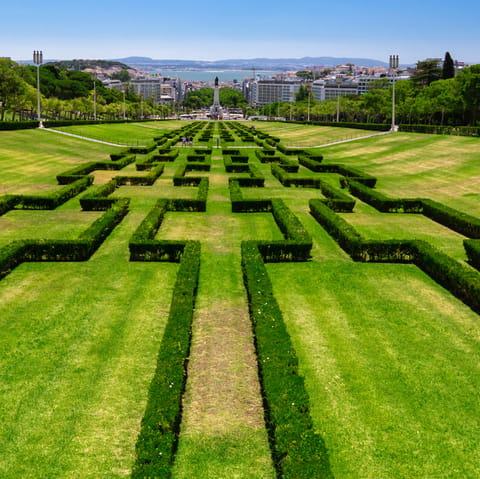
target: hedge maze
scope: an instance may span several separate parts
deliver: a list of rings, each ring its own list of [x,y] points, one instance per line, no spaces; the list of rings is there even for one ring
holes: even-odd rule
[[[14,210],[52,210],[72,199],[78,199],[82,211],[100,212],[98,218],[73,240],[18,239],[0,248],[0,280],[23,262],[87,261],[129,212],[131,203],[127,188],[118,193],[120,187],[152,187],[169,167],[169,180],[174,187],[192,189],[191,197],[160,197],[125,245],[131,262],[168,262],[179,263],[169,314],[148,395],[148,400],[136,446],[136,456],[132,477],[170,477],[181,431],[183,397],[188,379],[188,367],[199,280],[202,269],[201,254],[202,242],[187,233],[184,238],[162,239],[162,225],[166,217],[184,212],[206,215],[209,211],[209,192],[212,180],[228,186],[231,215],[249,215],[253,213],[270,214],[284,239],[270,240],[241,240],[241,267],[253,333],[264,414],[273,467],[278,478],[333,478],[325,440],[317,431],[310,413],[311,401],[299,369],[299,362],[265,265],[269,263],[310,261],[313,243],[312,236],[285,200],[269,193],[271,185],[284,187],[286,192],[298,188],[314,190],[316,197],[308,200],[309,213],[355,262],[412,263],[476,312],[480,314],[480,219],[426,198],[391,198],[376,189],[377,178],[344,164],[325,162],[320,154],[304,149],[288,149],[278,138],[234,122],[195,122],[158,137],[146,147],[126,148],[111,154],[110,161],[92,161],[57,175],[58,187],[46,195],[7,195],[0,198],[0,214],[5,215]],[[468,262],[455,259],[425,240],[367,240],[348,221],[360,201],[383,213],[421,215],[464,236],[464,244]],[[96,184],[92,173],[100,170],[114,171],[114,177],[101,184]],[[193,146],[181,146],[182,136],[193,137]],[[122,175],[122,169],[135,164],[136,174]]]

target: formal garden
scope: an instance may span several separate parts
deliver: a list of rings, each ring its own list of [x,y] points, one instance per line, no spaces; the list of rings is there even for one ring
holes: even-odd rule
[[[104,124],[0,132],[0,420],[1,478],[155,477],[164,478],[326,478],[347,479],[478,478],[480,414],[480,145],[478,137],[383,132],[279,122],[198,122],[168,121]]]

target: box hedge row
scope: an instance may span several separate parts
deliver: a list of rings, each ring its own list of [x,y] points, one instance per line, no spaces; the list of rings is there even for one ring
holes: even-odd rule
[[[381,212],[389,212],[418,213],[428,217],[434,221],[470,238],[480,239],[480,219],[429,199],[413,198],[391,198],[381,193],[358,182],[350,180],[349,185],[350,192],[358,198],[374,207]]]
[[[470,239],[468,240],[464,240],[464,245],[470,264],[477,269],[480,270],[480,240],[474,240]]]
[[[338,243],[355,261],[370,262],[391,262],[414,263],[438,283],[447,289],[475,311],[480,314],[480,274],[435,248],[427,242],[415,240],[365,241],[355,229],[342,218],[332,211],[319,200],[310,200],[310,209],[313,216]]]
[[[155,240],[155,236],[163,221],[165,215],[170,209],[170,203],[168,199],[160,199],[144,219],[132,236],[129,242],[130,261],[158,261],[179,262],[184,250],[186,241],[169,241]]]
[[[89,187],[93,182],[93,177],[89,176],[83,176],[75,181],[60,188],[54,189],[49,193],[42,195],[17,195],[15,207],[20,209],[37,210],[53,210]]]
[[[282,313],[274,296],[271,283],[256,241],[242,242],[242,269],[249,302],[250,315],[255,336],[255,342],[262,393],[264,400],[266,422],[270,445],[277,476],[285,479],[320,478],[329,479],[333,478],[330,467],[327,451],[323,439],[315,430],[310,414],[309,400],[303,379],[298,370],[298,360],[282,317]]]
[[[240,213],[259,212],[268,212],[272,211],[272,204],[270,199],[251,199],[247,200],[243,198],[243,195],[240,188],[239,179],[230,178],[229,181],[229,187],[232,212]]]
[[[273,217],[286,240],[274,241],[261,241],[257,242],[258,248],[262,256],[264,261],[271,262],[302,261],[309,259],[312,246],[312,238],[295,215],[285,204],[282,199],[271,199]]]
[[[386,195],[354,180],[349,180],[348,184],[351,194],[382,212],[389,213],[421,213],[423,210],[423,203],[421,199],[415,199],[391,198]]]
[[[122,169],[135,161],[135,155],[127,155],[121,157],[117,160],[108,162],[106,161],[89,162],[78,166],[62,173],[56,177],[59,184],[68,184],[79,179],[81,177],[87,175],[96,170],[101,170],[114,171]]]
[[[131,476],[136,479],[151,477],[171,478],[171,469],[178,442],[182,412],[182,398],[187,378],[187,366],[191,341],[192,321],[198,284],[200,261],[200,242],[187,241],[182,254],[172,299],[168,320],[163,335],[157,360],[157,366],[150,386],[147,404],[136,446],[136,457]]]
[[[58,261],[84,261],[88,260],[128,212],[128,200],[118,200],[115,204],[75,239],[71,240],[36,239],[15,241],[0,249],[0,278],[4,277],[20,264],[27,261],[35,262]]]
[[[336,173],[344,176],[351,180],[356,181],[372,188],[375,187],[377,179],[374,177],[352,167],[348,167],[342,164],[325,164],[318,162],[306,161],[308,159],[304,156],[299,156],[299,163],[313,171],[321,173]]]

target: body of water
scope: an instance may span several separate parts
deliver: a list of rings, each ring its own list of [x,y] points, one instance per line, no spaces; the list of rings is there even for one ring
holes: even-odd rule
[[[253,70],[176,70],[160,69],[150,73],[159,73],[164,77],[174,78],[178,77],[182,80],[213,82],[218,75],[218,77],[220,82],[230,82],[237,80],[240,84],[244,78],[253,78]],[[279,71],[256,70],[255,73],[257,78],[268,77],[280,73]]]

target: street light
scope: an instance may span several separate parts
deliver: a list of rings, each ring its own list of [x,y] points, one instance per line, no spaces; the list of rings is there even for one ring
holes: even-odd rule
[[[122,88],[123,94],[123,119],[125,122],[126,118],[126,93],[125,91],[126,87],[124,86],[123,90]]]
[[[337,115],[336,120],[337,124],[339,122],[340,108],[340,86],[342,83],[342,79],[341,77],[337,75],[335,80],[337,85]]]
[[[95,71],[94,76],[94,99],[93,97],[94,103],[94,119],[96,122],[97,118],[97,97],[96,86],[97,74]]]
[[[40,86],[40,76],[39,72],[40,70],[40,66],[43,62],[43,51],[33,51],[33,61],[37,66],[37,116],[39,124],[38,128],[44,128],[41,116],[41,102],[40,97],[41,99]]]
[[[392,85],[392,116],[391,131],[397,131],[398,127],[395,124],[395,84],[396,70],[399,66],[399,56],[397,55],[390,55],[389,60],[389,66],[392,71],[393,80]]]
[[[311,91],[309,87],[308,92],[308,102],[307,117],[307,121],[310,121],[310,99]]]

